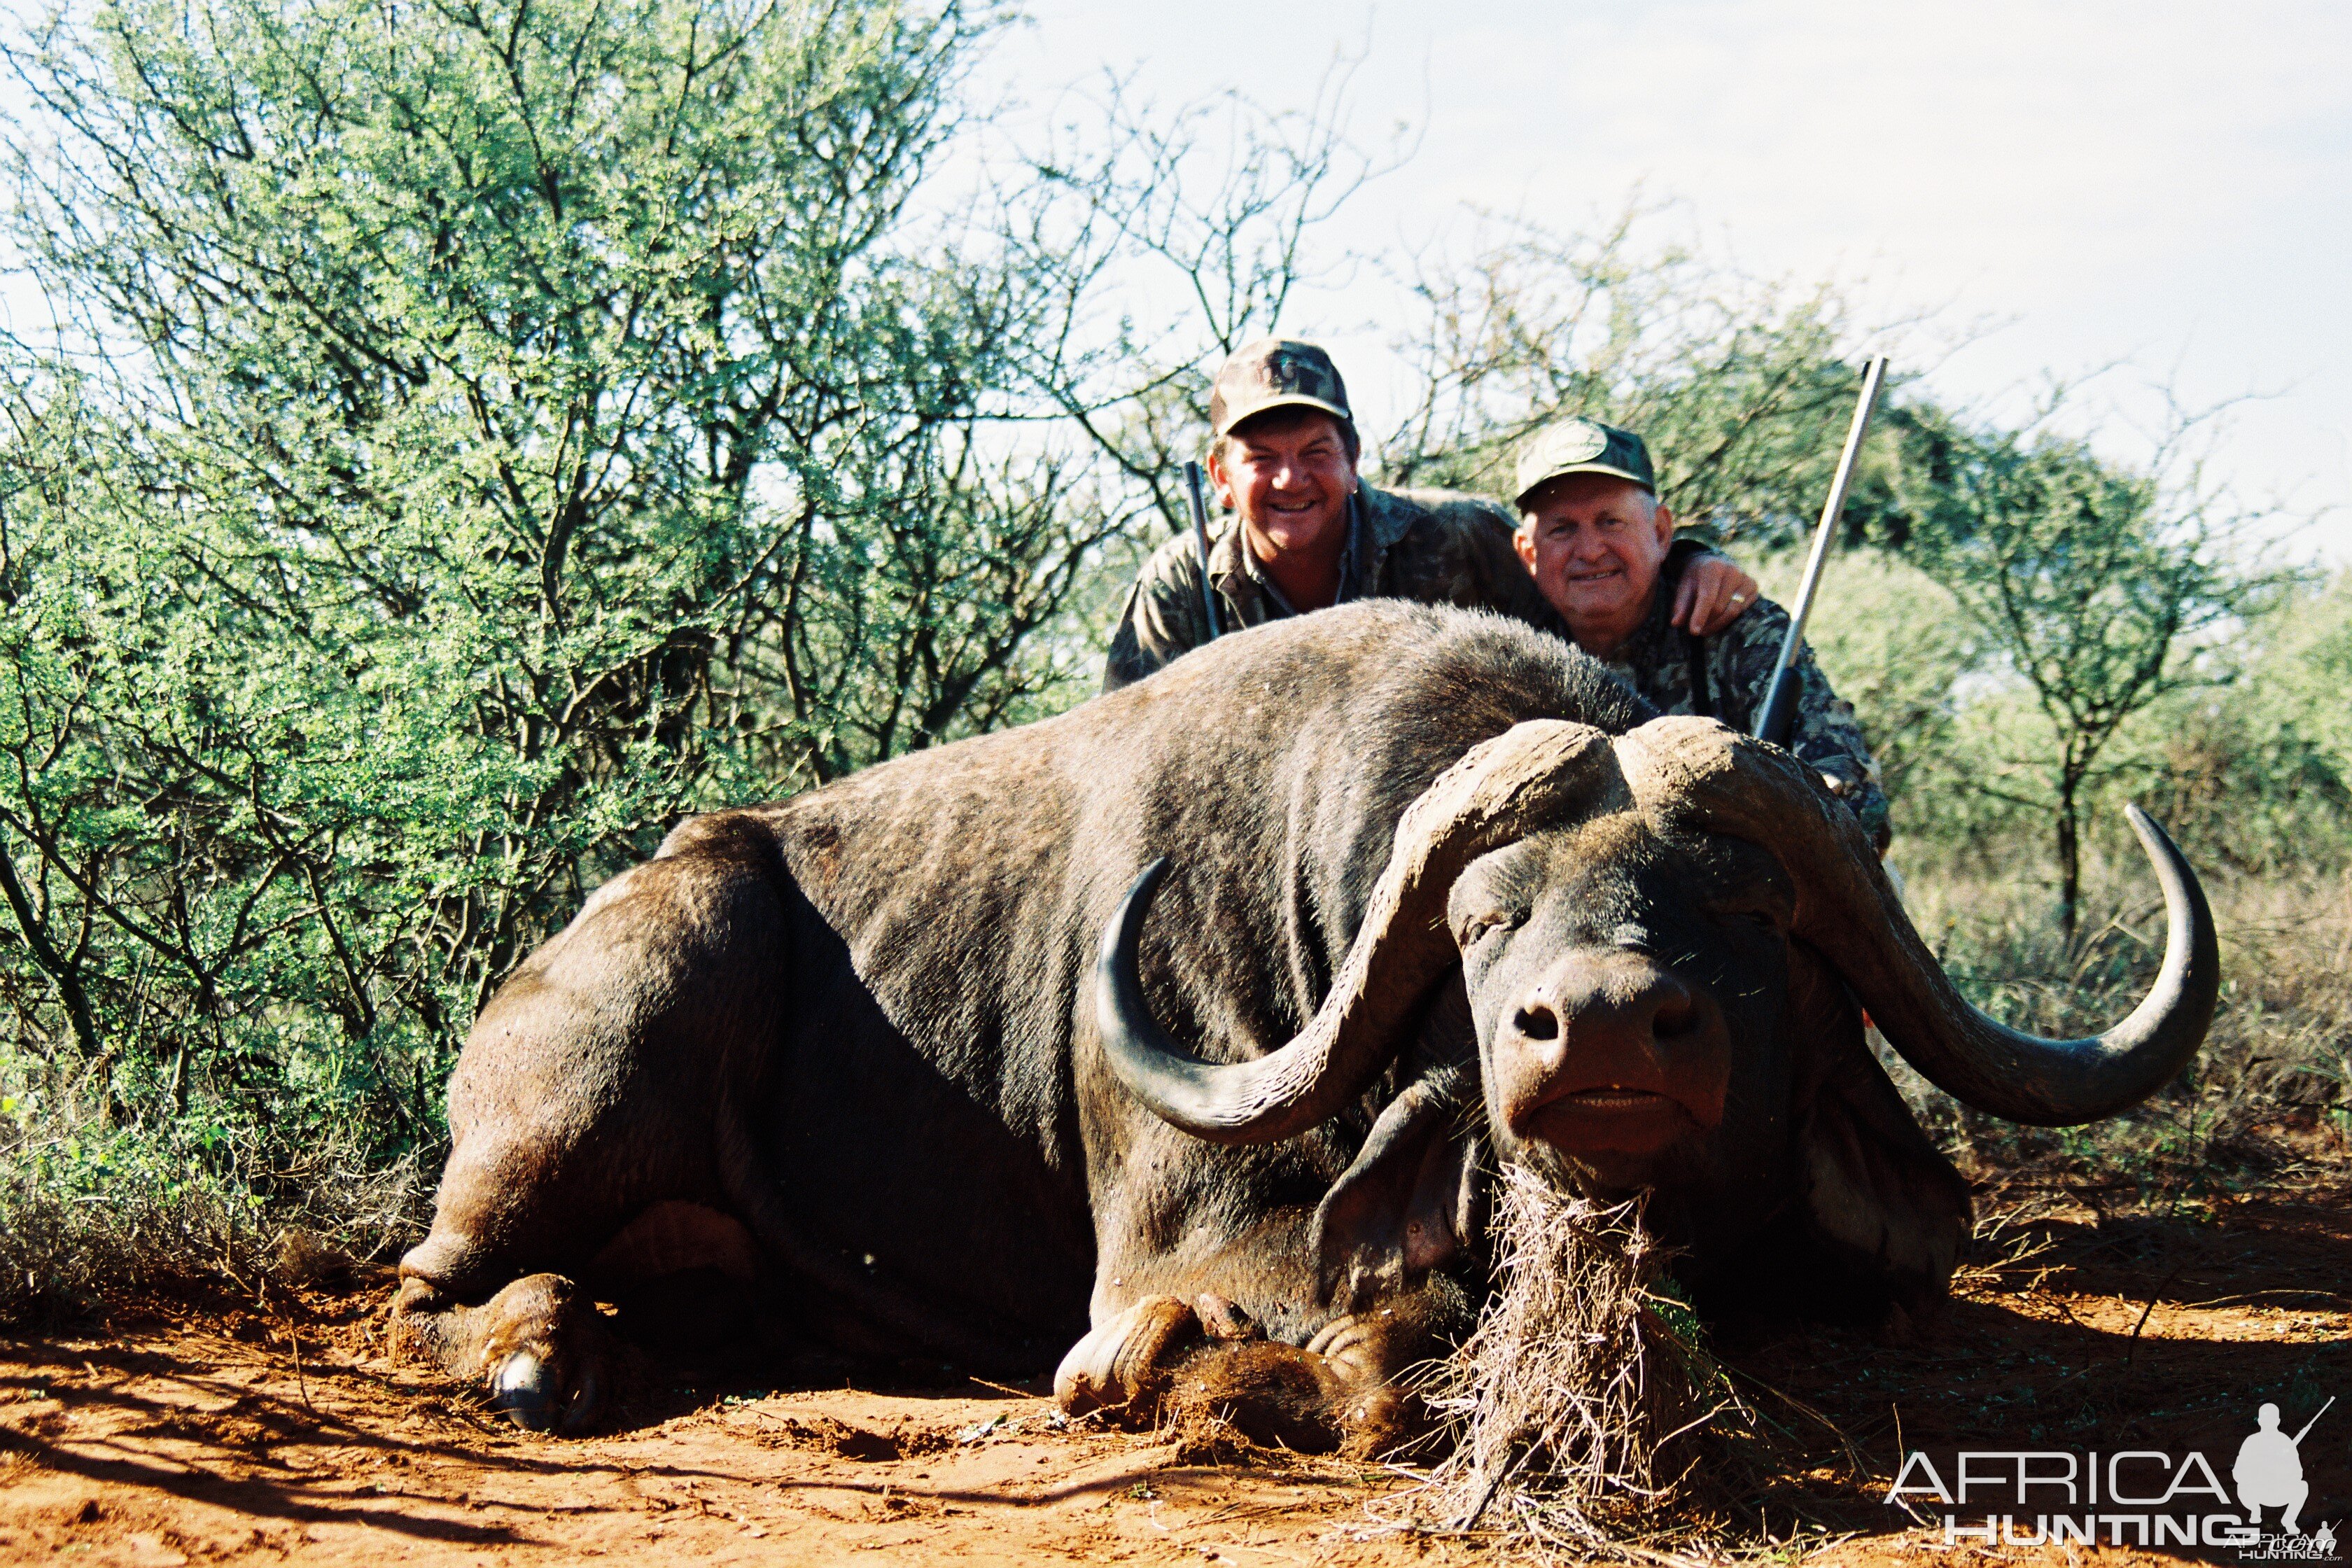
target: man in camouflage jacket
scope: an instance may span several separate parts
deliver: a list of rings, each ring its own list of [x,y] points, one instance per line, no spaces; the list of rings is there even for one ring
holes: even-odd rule
[[[1237,351],[1220,370],[1210,411],[1216,442],[1209,465],[1222,501],[1236,512],[1236,524],[1215,540],[1207,563],[1221,629],[1233,630],[1359,598],[1393,597],[1501,611],[1559,634],[1564,628],[1518,560],[1510,513],[1492,500],[1442,489],[1381,491],[1354,473],[1359,446],[1343,382],[1324,350],[1297,340],[1267,339]],[[1116,690],[1212,638],[1196,542],[1181,534],[1153,552],[1127,598],[1113,638],[1102,689]],[[1677,540],[1670,547],[1676,598],[1668,618],[1672,626],[1720,629],[1754,596],[1755,584],[1732,563],[1695,540]]]
[[[1664,712],[1704,714],[1751,734],[1766,698],[1790,619],[1781,606],[1760,598],[1727,627],[1703,638],[1676,627],[1668,610],[1676,588],[1673,514],[1657,501],[1650,458],[1639,436],[1594,421],[1577,417],[1557,423],[1531,436],[1518,453],[1517,552],[1567,634]],[[1883,853],[1888,840],[1888,809],[1876,768],[1851,705],[1835,696],[1809,647],[1801,645],[1795,668],[1800,699],[1787,748],[1819,772],[1832,791],[1851,806]]]

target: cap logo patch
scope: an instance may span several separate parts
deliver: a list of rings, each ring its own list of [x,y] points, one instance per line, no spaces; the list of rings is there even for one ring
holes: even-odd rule
[[[1606,431],[1588,421],[1577,420],[1560,426],[1549,457],[1551,461],[1561,464],[1587,462],[1601,455],[1609,445]]]

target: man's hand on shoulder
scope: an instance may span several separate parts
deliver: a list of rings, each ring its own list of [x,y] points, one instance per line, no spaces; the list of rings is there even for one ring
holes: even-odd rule
[[[1703,637],[1715,635],[1731,625],[1758,600],[1758,584],[1727,556],[1711,551],[1691,557],[1682,573],[1673,609],[1672,625]]]

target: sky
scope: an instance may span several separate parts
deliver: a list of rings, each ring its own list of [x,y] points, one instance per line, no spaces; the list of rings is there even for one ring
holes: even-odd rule
[[[2021,413],[2048,375],[2083,383],[2074,414],[2121,458],[2156,420],[2159,385],[2193,409],[2227,404],[2210,467],[2246,504],[2314,521],[2293,536],[2292,552],[2352,563],[2352,6],[2300,0],[2218,6],[2169,0],[1853,4],[1833,0],[1696,0],[1464,4],[1194,0],[1181,7],[1112,0],[1030,0],[1031,21],[996,47],[986,80],[1038,106],[1112,69],[1165,104],[1234,89],[1270,109],[1307,108],[1337,61],[1350,61],[1354,134],[1378,143],[1403,119],[1418,138],[1411,161],[1355,197],[1329,238],[1367,248],[1444,243],[1481,207],[1571,229],[1619,213],[1635,192],[1742,270],[1804,285],[1835,279],[1874,321],[1933,311],[1944,343],[1919,370],[1935,394],[1992,412]],[[1374,430],[1394,380],[1381,342],[1354,299],[1315,301]]]
[[[2226,404],[2210,467],[2247,506],[2311,521],[2292,536],[2291,552],[2352,565],[2352,7],[2336,0],[2245,0],[2228,7],[2168,0],[1909,0],[1855,5],[1845,0],[1027,0],[1028,21],[998,41],[975,83],[984,101],[1024,101],[1038,119],[1111,70],[1170,107],[1234,89],[1270,110],[1305,109],[1344,65],[1355,138],[1377,146],[1405,121],[1418,151],[1357,196],[1323,235],[1333,248],[1393,252],[1463,243],[1480,208],[1574,231],[1613,218],[1635,196],[1667,208],[1658,224],[1748,272],[1804,286],[1836,281],[1870,321],[1931,313],[1936,330],[1907,341],[1932,394],[1991,413],[2021,416],[2048,376],[2081,383],[2073,416],[2121,458],[2158,418],[2158,385],[2194,409]],[[1389,428],[1405,384],[1380,321],[1392,299],[1362,276],[1349,291],[1306,300],[1288,327],[1323,336],[1339,356],[1370,431]],[[13,278],[0,287],[0,311],[21,329],[38,321],[38,305]]]

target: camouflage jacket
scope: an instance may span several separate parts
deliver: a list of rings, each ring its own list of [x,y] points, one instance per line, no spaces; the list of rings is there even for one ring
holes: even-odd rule
[[[1458,492],[1431,489],[1383,491],[1365,483],[1352,502],[1337,603],[1382,596],[1496,610],[1541,625],[1552,615],[1515,552],[1512,516],[1495,501]],[[1106,692],[1130,684],[1210,639],[1196,542],[1190,533],[1180,533],[1159,547],[1146,562],[1124,605],[1112,638],[1102,688]],[[1209,566],[1223,631],[1253,626],[1297,614],[1244,545],[1238,526],[1228,526],[1211,546]]]
[[[1670,558],[1647,620],[1606,665],[1664,712],[1710,715],[1744,732],[1753,732],[1790,621],[1787,611],[1769,599],[1759,599],[1728,627],[1706,639],[1696,639],[1671,625],[1671,603],[1679,563]],[[1787,748],[1831,780],[1883,853],[1889,839],[1888,805],[1878,773],[1852,705],[1835,695],[1808,645],[1801,645],[1796,668],[1799,679],[1798,710]]]
[[[1501,504],[1445,489],[1382,491],[1364,483],[1352,510],[1338,602],[1384,596],[1501,611],[1566,639],[1567,626],[1537,590],[1512,544],[1516,522]],[[1749,731],[1765,696],[1789,619],[1779,605],[1760,600],[1727,629],[1699,643],[1670,624],[1674,589],[1687,561],[1711,548],[1703,539],[1678,536],[1670,552],[1650,616],[1608,667],[1664,712],[1705,714]],[[1153,552],[1127,597],[1113,637],[1102,687],[1107,692],[1132,683],[1209,639],[1197,547],[1190,534],[1179,534]],[[1801,650],[1799,710],[1790,748],[1836,784],[1881,848],[1887,839],[1887,805],[1852,707],[1835,696],[1808,647]],[[1224,630],[1253,626],[1296,613],[1243,546],[1238,528],[1229,527],[1212,545],[1209,567]]]

